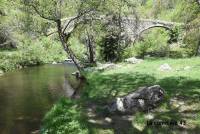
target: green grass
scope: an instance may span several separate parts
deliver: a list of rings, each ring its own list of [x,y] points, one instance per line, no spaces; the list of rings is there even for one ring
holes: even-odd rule
[[[159,133],[165,134],[172,133],[176,133],[180,134],[184,132],[191,133],[198,133],[200,130],[200,103],[199,105],[200,97],[200,58],[196,58],[184,59],[147,59],[143,62],[135,65],[131,64],[120,63],[121,67],[109,70],[103,71],[95,71],[86,75],[88,80],[88,84],[84,88],[82,92],[81,103],[79,103],[82,107],[82,112],[85,116],[87,112],[85,111],[87,107],[91,103],[97,105],[96,111],[100,116],[96,117],[95,120],[101,120],[108,116],[113,119],[114,123],[110,125],[99,125],[93,123],[89,123],[88,131],[97,134],[125,134],[146,133],[150,134]],[[121,116],[112,116],[108,115],[104,116],[104,111],[97,107],[104,105],[111,100],[117,96],[120,96],[128,93],[128,92],[136,90],[139,86],[150,86],[155,84],[158,84],[165,89],[166,94],[165,101],[157,108],[148,113],[139,112],[132,116],[132,122],[122,119]],[[150,120],[148,117],[149,114],[152,115],[153,120],[158,120],[167,121],[174,120],[178,121],[185,120],[186,124],[184,127],[180,126],[147,126],[146,122]],[[173,69],[170,71],[163,72],[158,69],[163,63],[168,63]],[[188,70],[184,70],[182,69],[187,66],[192,67]],[[69,124],[66,121],[65,125]],[[86,119],[89,120],[90,116]]]

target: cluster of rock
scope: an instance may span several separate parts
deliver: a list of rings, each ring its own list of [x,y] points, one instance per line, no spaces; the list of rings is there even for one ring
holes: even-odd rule
[[[138,59],[134,57],[130,57],[132,58],[125,59],[125,62],[133,64],[137,64],[143,62],[143,60],[142,59]]]
[[[128,94],[128,95],[121,97],[116,98],[112,103],[108,105],[108,111],[111,113],[116,113],[116,112],[125,114],[129,114],[134,113],[137,111],[143,111],[151,109],[157,106],[164,98],[164,89],[163,89],[158,85],[153,85],[155,86],[145,87],[141,87],[137,90]]]

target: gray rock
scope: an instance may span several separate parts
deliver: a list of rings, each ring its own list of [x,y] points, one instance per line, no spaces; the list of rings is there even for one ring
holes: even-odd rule
[[[69,59],[65,59],[64,62],[71,63],[73,62],[73,60],[68,58]]]
[[[133,64],[137,64],[142,62],[143,60],[142,59],[138,59],[134,57],[126,59],[125,58],[125,62],[127,62]]]
[[[70,73],[73,75],[77,78],[79,78],[81,75],[79,71],[74,71],[76,72]]]
[[[136,91],[132,92],[125,96],[116,98],[112,103],[108,105],[108,111],[111,113],[115,113],[117,112],[126,114],[127,113],[133,113],[137,111],[143,111],[151,109],[157,106],[164,98],[164,90],[158,85],[153,85],[155,86],[147,87],[141,87]]]
[[[166,63],[162,65],[159,67],[160,72],[161,71],[168,71],[172,70],[172,68],[169,64]]]
[[[1,77],[4,73],[1,69],[0,71],[0,75]]]
[[[106,117],[105,120],[106,122],[111,123],[112,121],[112,119],[108,117]]]

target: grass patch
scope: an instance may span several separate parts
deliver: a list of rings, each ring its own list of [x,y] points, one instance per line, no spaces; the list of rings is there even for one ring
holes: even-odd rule
[[[163,134],[170,133],[198,133],[200,130],[200,106],[199,102],[200,98],[200,71],[199,73],[200,65],[200,58],[191,58],[189,59],[146,59],[143,63],[134,65],[130,64],[120,63],[122,66],[115,69],[105,71],[101,72],[97,71],[87,74],[88,84],[84,88],[81,99],[80,99],[82,107],[81,113],[86,115],[86,103],[92,103],[98,105],[103,105],[105,104],[117,96],[120,96],[128,93],[128,92],[136,90],[139,86],[149,86],[157,84],[161,85],[165,89],[166,93],[166,97],[164,101],[161,106],[148,113],[142,113],[140,112],[132,116],[132,121],[128,120],[124,120],[123,116],[109,116],[114,122],[110,125],[89,124],[88,131],[97,134],[103,133],[107,134],[116,134],[149,133],[147,134],[159,133]],[[184,121],[187,123],[184,125],[180,125],[173,126],[169,125],[155,126],[148,126],[146,121],[170,121],[172,120],[180,121]],[[163,63],[168,63],[172,68],[172,70],[164,72],[159,70],[160,65],[165,64]],[[97,113],[103,113],[103,111],[97,107],[96,110]],[[89,117],[84,121],[86,122],[91,118]],[[183,69],[188,66],[189,66],[189,69]],[[103,119],[106,117],[98,117]],[[53,118],[49,119],[53,121]],[[66,110],[68,107],[66,105]],[[67,125],[68,123],[64,124]]]

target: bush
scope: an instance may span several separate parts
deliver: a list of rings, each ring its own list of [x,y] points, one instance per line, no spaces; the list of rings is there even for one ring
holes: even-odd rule
[[[175,48],[177,49],[170,50],[169,55],[170,58],[185,58],[193,56],[193,52],[192,49],[184,48]]]
[[[153,44],[153,42],[152,41],[147,39],[148,40],[142,41],[144,42],[136,43],[135,46],[135,52],[137,57],[144,58],[144,57],[147,53],[150,48]]]
[[[102,60],[106,61],[107,62],[114,62],[119,61],[121,57],[121,52],[120,54],[121,50],[119,49],[120,47],[119,40],[119,36],[117,35],[107,34],[109,35],[105,35],[107,36],[103,38],[102,39],[100,43],[100,54],[102,58]]]
[[[56,104],[54,106],[46,115],[43,121],[42,131],[41,129],[42,134],[87,134],[89,133],[87,128],[85,124],[84,123],[83,117],[80,111],[81,111],[81,108],[76,105],[75,104],[75,103],[68,99],[65,99],[63,98]]]

